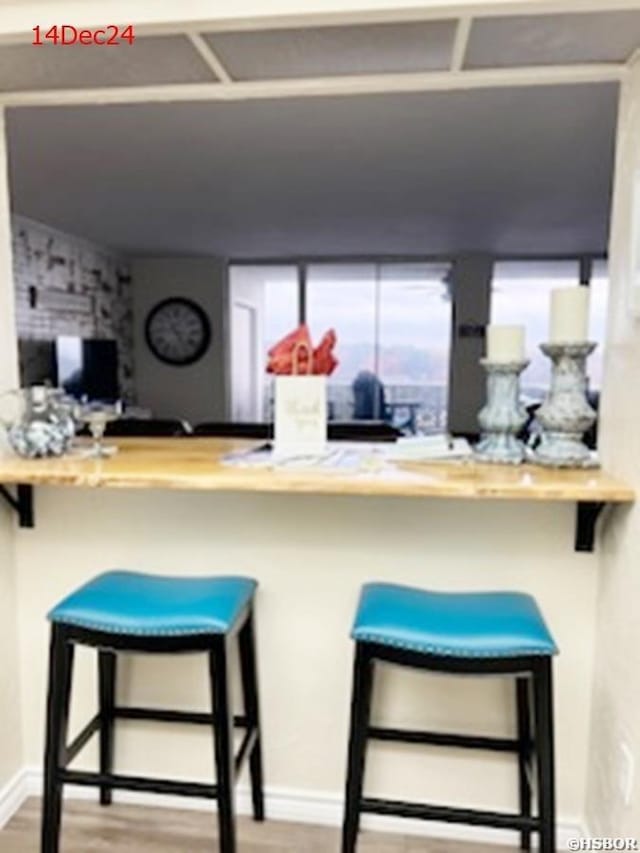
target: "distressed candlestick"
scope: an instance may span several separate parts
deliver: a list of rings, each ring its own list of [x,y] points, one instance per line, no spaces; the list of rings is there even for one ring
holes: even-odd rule
[[[481,363],[487,373],[487,402],[477,417],[481,428],[481,439],[475,449],[475,456],[478,461],[508,464],[520,464],[525,458],[525,447],[517,436],[526,422],[527,414],[519,399],[519,377],[528,364],[528,360],[504,362],[498,362],[482,358]]]
[[[551,386],[544,403],[537,412],[536,417],[542,427],[541,439],[534,458],[537,463],[550,467],[596,467],[597,463],[583,440],[583,436],[596,420],[596,414],[587,399],[586,360],[598,344],[586,341],[579,343],[559,343],[541,344],[541,350],[552,360],[552,371]]]

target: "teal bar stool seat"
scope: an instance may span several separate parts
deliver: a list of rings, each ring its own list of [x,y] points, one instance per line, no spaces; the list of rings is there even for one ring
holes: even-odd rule
[[[50,611],[51,630],[41,852],[59,853],[63,787],[66,783],[99,787],[101,804],[110,805],[114,788],[216,799],[218,807],[219,843],[221,853],[235,853],[234,784],[245,759],[249,758],[254,818],[264,820],[263,781],[253,606],[257,584],[253,579],[233,576],[203,577],[158,576],[128,571],[111,571],[98,576],[69,595]],[[197,783],[115,774],[113,770],[115,720],[130,719],[187,723],[213,727],[216,784]],[[168,654],[206,652],[212,702],[211,714],[120,706],[116,700],[117,655],[128,652]],[[74,652],[77,644],[98,649],[99,711],[70,745],[66,745]],[[238,639],[245,714],[233,716],[229,682],[229,659],[231,642]],[[69,765],[94,734],[100,734],[99,773],[70,770]],[[233,752],[233,727],[244,729],[244,736],[236,756]]]
[[[558,650],[533,596],[517,592],[445,593],[386,583],[373,583],[363,586],[352,632],[356,644],[354,669],[342,853],[355,853],[361,813],[373,813],[518,830],[522,849],[531,850],[531,832],[538,832],[541,853],[555,853],[555,817],[552,678],[551,660]],[[369,739],[435,746],[514,752],[518,756],[519,814],[411,803],[363,796],[366,750]],[[515,678],[517,738],[500,738],[386,728],[370,724],[375,665],[378,661],[450,674],[509,675]],[[537,794],[537,815],[532,814],[534,763]]]
[[[156,636],[175,636],[201,634],[224,634],[230,631],[252,600],[256,589],[256,581],[242,577],[179,577],[150,575],[129,571],[111,571],[98,576],[61,601],[48,615],[50,622],[110,633]]]

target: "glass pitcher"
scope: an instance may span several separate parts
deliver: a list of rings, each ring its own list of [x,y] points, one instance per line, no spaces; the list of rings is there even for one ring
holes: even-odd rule
[[[15,453],[26,458],[39,458],[63,455],[68,449],[75,434],[75,425],[72,414],[72,402],[68,400],[63,391],[45,386],[34,386],[8,392],[1,397],[2,405],[0,413],[0,421],[4,426],[9,444]]]

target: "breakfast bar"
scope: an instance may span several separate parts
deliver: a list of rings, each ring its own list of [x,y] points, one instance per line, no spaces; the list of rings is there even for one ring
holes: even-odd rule
[[[216,575],[248,576],[257,579],[256,624],[262,706],[266,812],[269,818],[339,824],[342,812],[352,650],[349,634],[360,587],[370,580],[442,591],[520,590],[535,596],[561,650],[557,663],[558,794],[565,824],[579,806],[588,732],[599,553],[572,553],[577,505],[581,542],[591,538],[596,513],[604,504],[621,517],[634,500],[633,489],[600,469],[555,471],[533,466],[507,466],[458,461],[420,463],[393,461],[378,447],[362,444],[362,470],[334,471],[237,464],[238,455],[262,445],[252,440],[197,438],[111,438],[119,451],[109,459],[89,459],[69,454],[58,459],[24,460],[5,454],[0,461],[0,481],[9,496],[32,512],[33,529],[16,529],[16,591],[21,605],[17,612],[25,752],[33,767],[41,761],[46,673],[46,613],[71,590],[110,568],[183,578]],[[510,756],[468,756],[460,774],[455,753],[406,754],[382,743],[372,747],[366,784],[373,793],[514,811],[514,767]],[[386,721],[410,728],[469,731],[504,737],[512,724],[512,694],[501,680],[426,678],[383,668],[376,689]],[[167,733],[145,719],[119,721],[115,761],[117,774],[211,780],[211,751],[207,730],[179,726]],[[133,654],[123,656],[118,689],[121,705],[203,712],[209,701],[199,656],[181,656],[172,662]],[[95,714],[95,669],[81,657],[74,678],[71,737]],[[69,779],[82,779],[95,768],[96,755],[90,748],[86,757],[80,756]],[[247,781],[240,780],[238,811],[249,811]],[[393,827],[386,818],[364,816],[364,827]],[[41,789],[41,777],[34,772],[27,783],[34,794]]]
[[[533,465],[515,466],[458,461],[436,462],[394,462],[379,470],[364,468],[354,473],[273,466],[254,467],[225,464],[225,458],[256,446],[255,442],[236,439],[179,438],[145,439],[118,439],[118,452],[113,458],[87,459],[72,457],[32,460],[5,457],[0,462],[0,480],[3,496],[18,514],[21,526],[30,527],[35,523],[32,500],[32,487],[42,485],[99,488],[193,490],[244,492],[309,493],[321,495],[344,495],[448,499],[568,502],[577,504],[575,550],[584,551],[593,550],[595,523],[606,504],[624,504],[634,501],[634,490],[599,469],[548,469]],[[7,489],[11,484],[17,487],[15,495]]]

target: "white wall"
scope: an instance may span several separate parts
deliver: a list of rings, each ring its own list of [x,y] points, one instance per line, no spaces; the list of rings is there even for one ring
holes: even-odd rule
[[[0,660],[0,790],[21,766],[22,758],[20,738],[21,723],[18,664],[14,548],[14,517],[3,501],[0,505],[0,649],[2,653]],[[9,212],[9,200],[6,171],[6,160],[4,112],[0,110],[0,283],[0,389],[0,393],[17,387],[17,353],[11,257],[11,238]]]
[[[230,323],[229,368],[230,384],[230,417],[232,421],[245,422],[261,421],[264,409],[264,346],[263,335],[265,300],[264,269],[259,267],[235,265],[230,271],[229,284]],[[247,335],[247,324],[250,330]]]
[[[598,623],[596,638],[597,664],[594,685],[594,706],[587,802],[587,815],[594,835],[640,836],[640,641],[640,503],[625,512],[619,510],[607,528],[602,555],[599,592]],[[640,63],[636,62],[631,75],[624,84],[621,105],[616,172],[610,262],[611,288],[607,354],[603,387],[601,441],[603,457],[607,468],[640,490],[640,397],[638,393],[638,372],[640,361],[640,321],[631,319],[628,300],[632,249],[638,238],[632,224],[633,185],[640,166]],[[625,769],[620,746],[627,745],[635,761],[636,782],[629,805],[624,804],[620,786]]]
[[[227,292],[225,263],[217,258],[138,257],[132,259],[132,271],[134,283],[134,346],[136,369],[136,392],[139,405],[150,408],[156,417],[183,418],[194,424],[205,421],[222,421],[226,419],[227,405],[226,355],[227,351]],[[161,300],[175,296],[181,296],[195,300],[207,312],[212,328],[212,340],[208,351],[196,364],[181,367],[167,365],[156,359],[147,346],[144,334],[145,321],[149,311]]]

